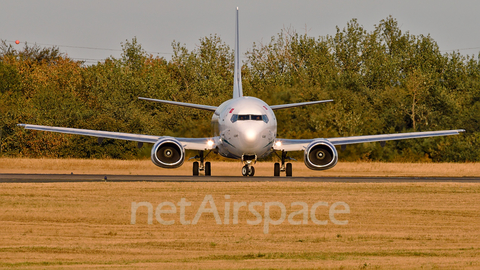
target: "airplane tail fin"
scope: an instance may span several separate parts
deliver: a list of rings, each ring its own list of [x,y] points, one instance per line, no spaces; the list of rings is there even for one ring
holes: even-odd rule
[[[240,55],[239,50],[239,25],[238,12],[238,8],[237,6],[236,15],[235,43],[234,54],[234,81],[233,98],[238,98],[243,96],[242,82],[241,73],[241,69],[239,55]]]

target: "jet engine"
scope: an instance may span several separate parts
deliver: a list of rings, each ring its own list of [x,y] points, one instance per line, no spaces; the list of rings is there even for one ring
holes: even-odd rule
[[[304,160],[305,164],[309,169],[316,170],[325,170],[333,168],[336,164],[338,160],[338,154],[334,145],[328,141],[321,139],[317,139],[309,144],[305,150],[304,155]]]
[[[185,156],[185,152],[183,147],[178,141],[173,138],[164,138],[156,142],[153,147],[151,153],[151,158],[153,163],[157,166],[164,168],[176,168],[181,166],[184,162]]]

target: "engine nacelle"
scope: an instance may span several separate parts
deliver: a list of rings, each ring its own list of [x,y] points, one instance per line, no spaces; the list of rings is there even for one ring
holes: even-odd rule
[[[153,163],[157,166],[164,168],[176,168],[181,166],[184,162],[185,156],[185,152],[183,147],[178,141],[173,138],[164,138],[156,142],[153,147],[151,153],[151,159]]]
[[[337,164],[338,158],[338,153],[334,145],[328,141],[323,139],[319,139],[310,143],[305,150],[304,155],[304,160],[305,164],[309,169],[316,170],[325,170],[333,168]]]

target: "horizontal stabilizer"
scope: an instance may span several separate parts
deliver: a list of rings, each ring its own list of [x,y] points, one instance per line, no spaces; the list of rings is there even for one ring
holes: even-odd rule
[[[320,101],[314,101],[297,103],[285,104],[279,105],[275,105],[269,107],[273,110],[289,108],[303,106],[316,104],[330,102],[334,101],[332,100],[322,100]]]
[[[172,101],[164,100],[152,99],[150,98],[138,97],[138,99],[156,102],[180,106],[189,107],[204,110],[210,111],[214,111],[218,108],[215,106],[204,105],[198,104],[188,103]]]

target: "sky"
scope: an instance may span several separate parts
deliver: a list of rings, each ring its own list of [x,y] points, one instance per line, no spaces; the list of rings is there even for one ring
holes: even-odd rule
[[[172,52],[172,41],[180,42],[190,50],[195,48],[201,38],[215,34],[233,49],[234,39],[235,9],[239,6],[240,34],[240,50],[242,54],[251,49],[254,42],[266,44],[284,28],[290,28],[301,34],[306,33],[313,37],[332,35],[336,34],[336,27],[343,29],[351,19],[355,18],[368,31],[372,31],[379,22],[390,15],[397,20],[402,31],[407,31],[414,35],[430,35],[438,44],[442,52],[458,51],[465,55],[478,55],[480,51],[480,15],[480,0],[404,0],[400,1],[388,0],[325,0],[321,1],[305,0],[290,1],[284,0],[207,0],[203,1],[187,0],[168,1],[160,0],[84,0],[80,1],[66,0],[0,0],[0,39],[4,40],[20,49],[27,43],[50,47],[56,45],[71,58],[95,63],[110,56],[119,57],[121,53],[121,43],[136,37],[138,41],[147,52],[170,59]],[[15,45],[14,40],[19,40],[21,44]]]

